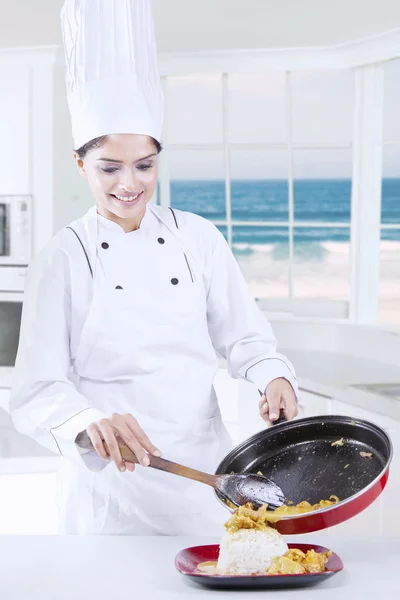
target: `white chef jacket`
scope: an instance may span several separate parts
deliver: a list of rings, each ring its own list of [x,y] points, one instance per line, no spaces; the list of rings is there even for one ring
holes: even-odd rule
[[[81,336],[91,307],[93,292],[93,271],[99,263],[97,256],[105,238],[112,239],[113,255],[108,254],[108,272],[125,279],[130,257],[140,261],[153,260],[146,252],[146,240],[160,239],[160,230],[174,236],[174,227],[184,250],[185,261],[181,260],[179,268],[186,269],[188,281],[198,278],[204,295],[209,340],[216,351],[226,358],[229,374],[235,378],[244,378],[255,384],[261,393],[274,378],[283,377],[290,382],[297,397],[298,391],[294,368],[286,358],[277,352],[277,343],[270,325],[252,297],[226,240],[214,225],[195,214],[149,205],[139,229],[126,235],[119,225],[100,216],[94,207],[83,217],[60,231],[32,262],[28,270],[20,342],[10,403],[10,410],[16,428],[51,450],[82,464],[82,458],[89,469],[102,469],[105,463],[98,458],[83,454],[74,443],[77,435],[91,423],[119,411],[113,407],[112,398],[100,404],[97,400],[105,387],[100,385],[95,393],[85,393],[86,388],[77,386],[73,365],[81,344]],[[164,450],[160,441],[146,429],[146,408],[138,407],[139,422],[155,445]],[[209,418],[213,409],[207,402],[196,406],[201,418]],[[158,278],[157,265],[149,264],[149,278]],[[174,340],[172,336],[170,345],[169,358],[174,365]],[[142,235],[141,255],[135,256],[135,246]],[[149,317],[146,327],[153,335],[153,320]],[[171,413],[179,422],[179,415],[171,404]],[[190,388],[196,388],[194,378]],[[206,468],[204,464],[190,466]],[[160,295],[159,302],[167,301]]]

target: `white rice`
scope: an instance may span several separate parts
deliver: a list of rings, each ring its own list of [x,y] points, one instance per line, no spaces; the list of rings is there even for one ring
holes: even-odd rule
[[[228,575],[265,574],[267,570],[270,566],[273,558],[284,555],[288,551],[288,547],[283,538],[276,530],[270,528],[265,531],[250,529],[241,529],[232,534],[226,533],[221,541],[219,558],[217,566],[217,572],[221,575]]]

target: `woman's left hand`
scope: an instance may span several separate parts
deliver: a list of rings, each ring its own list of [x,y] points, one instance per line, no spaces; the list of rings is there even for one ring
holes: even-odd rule
[[[261,417],[269,426],[273,425],[273,422],[279,419],[280,410],[283,410],[287,420],[291,420],[298,415],[298,407],[294,391],[290,383],[285,378],[277,378],[269,383],[259,403],[259,412]]]

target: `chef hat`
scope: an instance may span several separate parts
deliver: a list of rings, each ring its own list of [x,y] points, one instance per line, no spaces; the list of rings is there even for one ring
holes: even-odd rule
[[[68,102],[71,115],[74,143],[76,149],[93,139],[107,134],[132,133],[148,135],[160,142],[162,129],[163,111],[163,97],[157,65],[157,56],[150,0],[66,0],[61,12],[61,21],[66,63],[66,79]]]

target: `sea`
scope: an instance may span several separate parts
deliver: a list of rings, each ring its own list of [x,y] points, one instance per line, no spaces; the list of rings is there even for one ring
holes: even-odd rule
[[[343,179],[333,179],[305,180],[294,181],[294,218],[299,223],[306,221],[323,223],[321,227],[294,227],[294,243],[349,242],[350,236],[350,228],[340,227],[340,223],[349,223],[351,216],[351,180]],[[232,180],[231,185],[231,203],[232,221],[283,222],[288,221],[288,181],[274,180]],[[216,180],[182,181],[171,181],[171,207],[196,213],[212,221],[226,221],[225,194],[225,182]],[[241,225],[232,227],[232,244],[238,248],[245,246],[286,243],[288,239],[288,228],[280,226],[274,227]],[[382,207],[381,218],[382,224],[399,224],[399,229],[381,231],[381,240],[400,242],[400,179],[386,178],[382,182]],[[324,222],[338,223],[337,227],[323,227]],[[218,226],[221,232],[227,236],[226,226]]]

